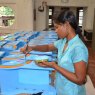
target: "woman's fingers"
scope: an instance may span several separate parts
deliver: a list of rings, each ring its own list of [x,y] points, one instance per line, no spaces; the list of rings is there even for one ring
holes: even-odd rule
[[[43,62],[36,63],[35,61],[36,65],[37,65],[41,67],[47,67],[47,65],[43,64]]]
[[[27,46],[24,47],[19,50],[25,54],[27,54],[27,49],[26,51],[27,47]]]
[[[45,67],[51,67],[51,62],[47,62],[43,61],[37,64],[40,66]]]
[[[53,67],[57,64],[54,62],[47,62],[43,61],[42,63],[48,67],[55,68]]]

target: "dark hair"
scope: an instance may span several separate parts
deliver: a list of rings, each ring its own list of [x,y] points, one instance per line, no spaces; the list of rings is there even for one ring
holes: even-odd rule
[[[58,24],[62,23],[63,25],[67,20],[71,26],[75,31],[75,33],[79,35],[79,36],[82,40],[84,43],[84,39],[82,35],[82,31],[78,25],[78,23],[75,16],[73,12],[69,10],[65,11],[64,11],[60,13],[58,17],[53,19],[54,22]]]

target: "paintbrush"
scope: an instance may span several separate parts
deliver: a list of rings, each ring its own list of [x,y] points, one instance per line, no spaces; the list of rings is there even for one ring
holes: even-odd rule
[[[26,48],[26,53],[28,51],[28,45],[29,41],[27,39],[26,45],[27,43]],[[26,57],[28,53],[25,54],[25,64],[26,62]]]

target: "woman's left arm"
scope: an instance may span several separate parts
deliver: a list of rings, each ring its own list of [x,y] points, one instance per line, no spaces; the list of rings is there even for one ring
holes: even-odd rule
[[[54,62],[43,62],[38,65],[44,67],[49,67],[53,68],[58,72],[60,73],[65,77],[71,81],[79,85],[80,85],[84,84],[86,77],[86,63],[83,61],[79,61],[81,62],[78,62],[74,64],[75,72],[75,73],[69,71],[59,66]]]
[[[69,71],[57,65],[53,65],[53,69],[54,67],[57,71],[58,72],[59,72],[65,77],[71,81],[77,84],[81,85],[85,82],[86,74],[86,63],[83,61],[79,61],[81,62],[78,62],[74,64],[75,72],[75,73]]]

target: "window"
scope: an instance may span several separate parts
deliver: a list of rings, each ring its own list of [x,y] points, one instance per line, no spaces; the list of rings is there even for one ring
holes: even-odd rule
[[[14,14],[13,10],[9,7],[7,6],[0,6],[0,27],[4,27],[13,25],[13,24],[15,20]]]
[[[52,17],[53,15],[54,7],[49,7],[49,18],[48,22],[49,28],[53,27],[53,22]]]
[[[78,26],[82,27],[83,23],[83,14],[84,16],[83,12],[83,8],[78,8],[77,13],[78,18],[77,16],[78,20]]]
[[[54,10],[50,9],[49,10],[49,15],[52,15],[52,11]]]

